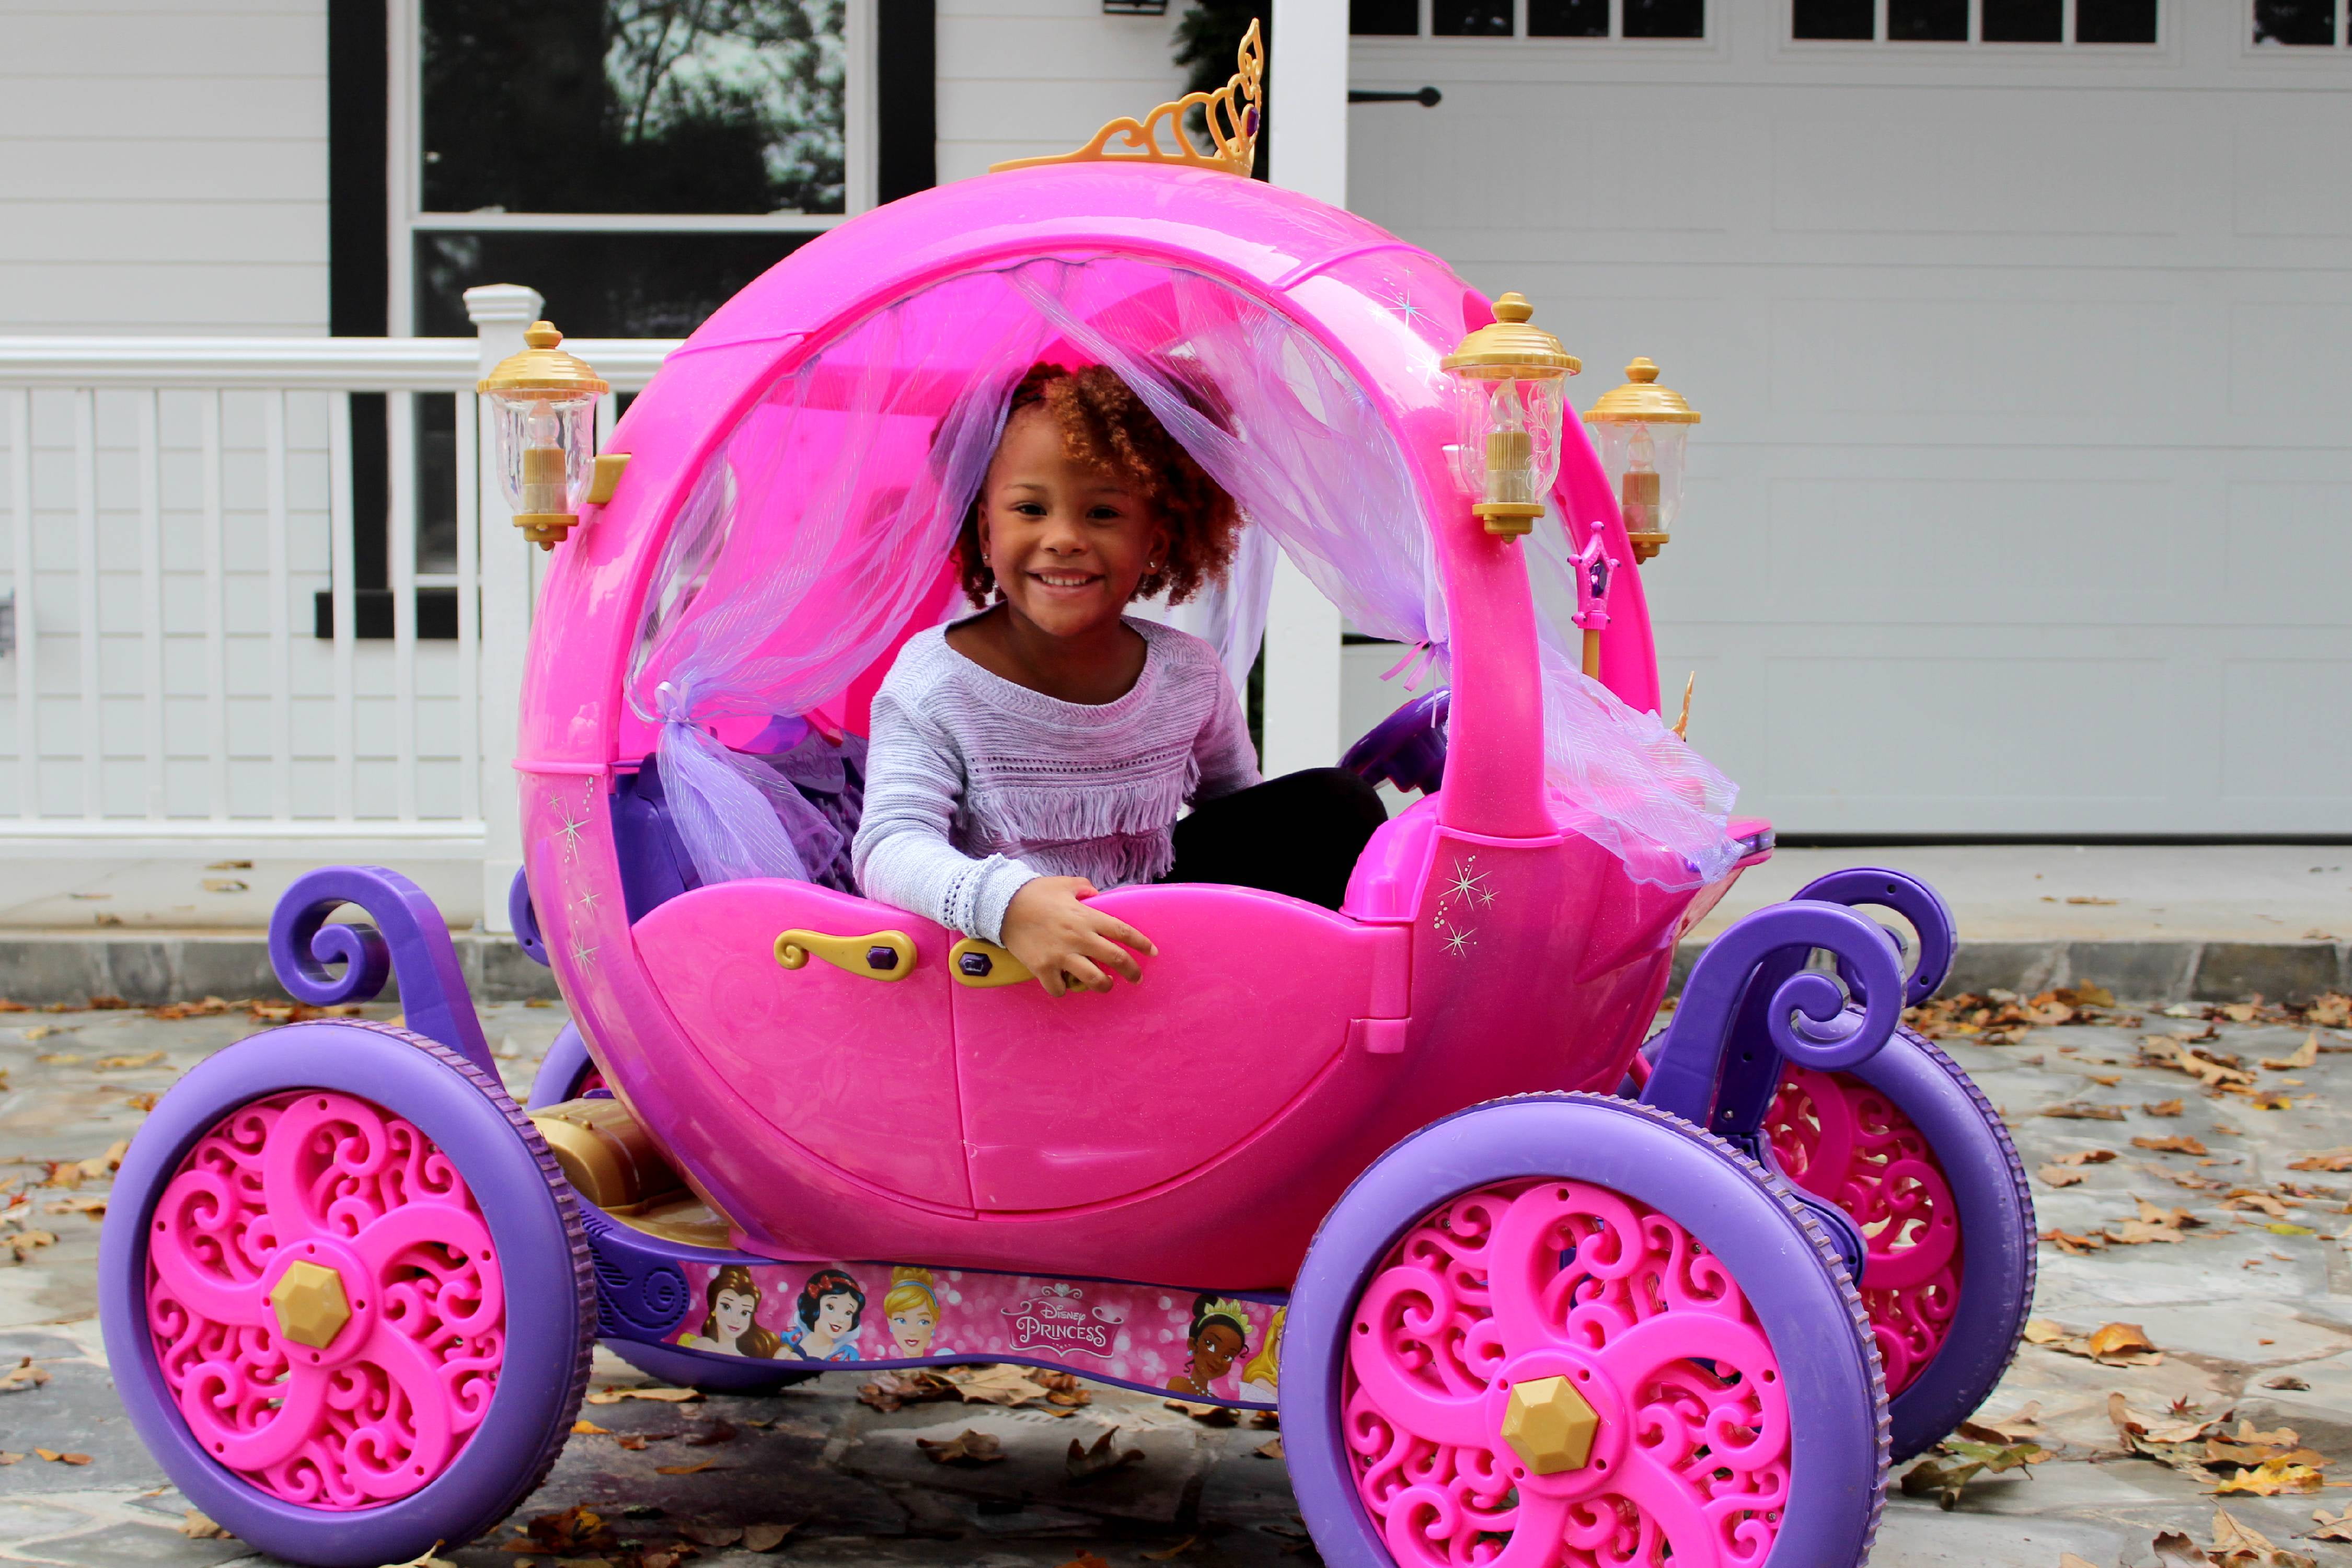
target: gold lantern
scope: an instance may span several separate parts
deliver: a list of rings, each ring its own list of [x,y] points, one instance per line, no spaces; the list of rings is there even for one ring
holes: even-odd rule
[[[1667,541],[1681,501],[1688,430],[1702,417],[1677,393],[1655,384],[1660,369],[1647,357],[1638,357],[1626,367],[1627,383],[1602,395],[1582,417],[1595,428],[1601,460],[1618,496],[1622,520],[1638,562],[1648,562]]]
[[[1456,478],[1490,534],[1514,538],[1530,531],[1558,472],[1565,408],[1564,380],[1580,370],[1580,364],[1550,332],[1531,326],[1532,307],[1521,294],[1507,291],[1496,301],[1494,321],[1471,332],[1441,363],[1459,383],[1457,404],[1458,445],[1454,450]]]
[[[524,335],[527,347],[501,362],[477,387],[493,404],[499,478],[516,523],[527,539],[546,550],[566,538],[590,488],[596,401],[611,387],[587,363],[559,348],[562,334],[544,320],[532,323]]]

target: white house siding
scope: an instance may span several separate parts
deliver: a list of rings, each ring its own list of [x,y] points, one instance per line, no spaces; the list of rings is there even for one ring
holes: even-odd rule
[[[100,0],[89,5],[0,0],[0,333],[148,332],[215,334],[323,334],[328,318],[326,30],[324,0]]]
[[[1645,574],[1669,689],[1697,670],[1691,738],[1744,784],[1743,805],[1797,834],[2314,834],[2352,829],[2352,52],[2248,48],[2243,0],[2166,0],[2158,47],[1790,45],[1784,5],[1713,1],[1708,43],[1355,39],[1355,86],[1443,88],[1444,106],[1352,109],[1350,205],[1451,259],[1478,287],[1523,289],[1588,367],[1570,395],[1586,406],[1641,353],[1701,410],[1685,525]]]
[[[1164,16],[1105,16],[1097,0],[939,0],[937,32],[937,174],[942,184],[984,174],[992,162],[1066,152],[1085,143],[1102,124],[1121,115],[1138,115],[1182,90],[1183,73],[1171,62],[1181,2]]]

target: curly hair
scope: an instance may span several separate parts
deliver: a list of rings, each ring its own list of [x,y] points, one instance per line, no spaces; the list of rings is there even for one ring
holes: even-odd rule
[[[1134,596],[1144,599],[1164,593],[1170,605],[1185,603],[1207,583],[1222,578],[1235,551],[1241,518],[1232,499],[1171,435],[1139,397],[1109,368],[1097,364],[1074,373],[1056,363],[1033,363],[1013,390],[1006,414],[1007,424],[1027,407],[1043,406],[1056,423],[1066,455],[1076,463],[1109,471],[1144,495],[1170,536],[1158,567],[1143,575]],[[962,587],[973,605],[986,605],[998,585],[980,538],[981,500],[974,500],[953,548]]]

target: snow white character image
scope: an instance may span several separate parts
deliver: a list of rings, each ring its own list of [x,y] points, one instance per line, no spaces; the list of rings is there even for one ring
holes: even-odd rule
[[[861,1359],[854,1342],[860,1331],[867,1298],[855,1280],[844,1271],[827,1268],[813,1274],[801,1289],[795,1305],[798,1326],[788,1332],[784,1340],[803,1360],[843,1362]]]
[[[932,1271],[918,1267],[900,1266],[893,1268],[890,1288],[884,1299],[885,1327],[890,1342],[888,1353],[895,1357],[911,1359],[929,1355],[940,1314]]]
[[[1188,1331],[1188,1366],[1186,1372],[1171,1379],[1166,1386],[1173,1393],[1213,1397],[1213,1385],[1228,1373],[1234,1361],[1247,1350],[1248,1320],[1245,1308],[1239,1300],[1214,1298],[1205,1292],[1197,1298]]]
[[[706,1290],[707,1313],[699,1332],[679,1334],[676,1342],[686,1348],[759,1359],[772,1359],[777,1355],[783,1343],[776,1332],[755,1322],[756,1312],[763,1295],[748,1267],[730,1264],[716,1271]]]
[[[1241,1375],[1241,1399],[1272,1405],[1277,1401],[1278,1379],[1278,1360],[1284,1333],[1286,1307],[1277,1307],[1273,1310],[1262,1349],[1245,1365]]]

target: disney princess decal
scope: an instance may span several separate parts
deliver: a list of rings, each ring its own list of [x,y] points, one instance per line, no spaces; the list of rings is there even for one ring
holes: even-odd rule
[[[1234,1361],[1246,1352],[1249,1325],[1246,1309],[1239,1300],[1215,1298],[1204,1292],[1196,1299],[1188,1331],[1188,1363],[1186,1371],[1169,1381],[1167,1387],[1171,1392],[1201,1397],[1213,1396],[1213,1385],[1228,1374]]]
[[[1278,1380],[1278,1360],[1284,1333],[1286,1307],[1276,1307],[1272,1313],[1262,1349],[1244,1367],[1242,1373],[1240,1397],[1246,1401],[1271,1404],[1277,1402]]]
[[[802,1360],[845,1362],[861,1359],[855,1342],[861,1331],[866,1297],[854,1279],[841,1269],[819,1269],[804,1283],[795,1302],[797,1326],[788,1331],[783,1340]]]
[[[928,1355],[941,1315],[932,1271],[919,1267],[898,1266],[892,1269],[891,1286],[882,1303],[888,1344],[886,1354],[895,1358],[915,1359]]]
[[[681,1332],[675,1342],[688,1349],[761,1359],[776,1357],[783,1342],[776,1332],[757,1323],[756,1314],[763,1295],[749,1267],[731,1264],[717,1269],[706,1289],[706,1315],[699,1332]]]

